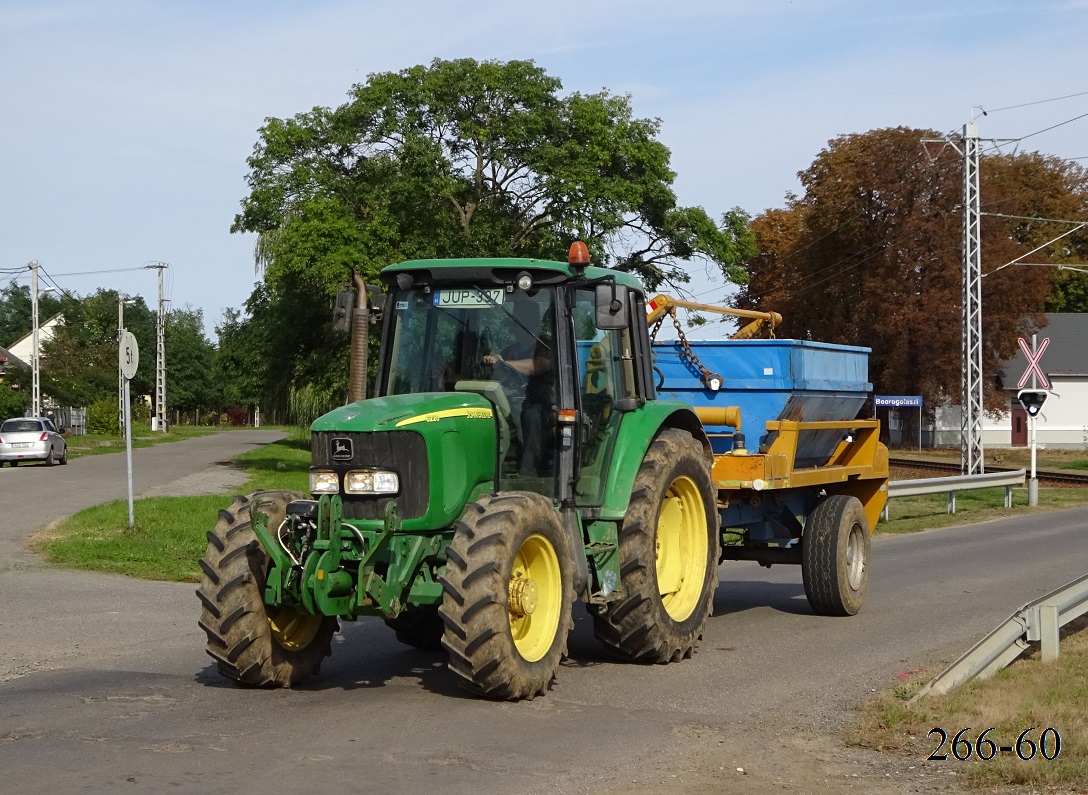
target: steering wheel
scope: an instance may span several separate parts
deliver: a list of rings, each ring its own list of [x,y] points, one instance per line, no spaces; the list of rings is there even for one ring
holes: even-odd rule
[[[491,366],[492,370],[491,372],[493,380],[497,380],[505,390],[512,393],[522,393],[527,385],[528,377],[521,373],[506,361],[502,359],[497,359]]]

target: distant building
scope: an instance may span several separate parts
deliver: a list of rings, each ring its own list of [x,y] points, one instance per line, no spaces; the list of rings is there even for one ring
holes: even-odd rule
[[[1050,393],[1037,419],[1037,445],[1055,448],[1088,448],[1088,313],[1054,313],[1046,315],[1049,324],[1037,333],[1038,344],[1049,338],[1049,344],[1041,358],[1040,365],[1051,384]],[[1017,355],[1003,364],[996,374],[997,382],[1006,395],[1008,410],[999,417],[984,415],[982,426],[983,447],[1023,447],[1029,444],[1027,415],[1017,399],[1018,383],[1028,364],[1027,358],[1018,350]],[[961,438],[961,411],[959,405],[936,408],[934,424],[923,431],[923,444],[930,442],[937,447],[959,447]]]
[[[2,382],[6,373],[10,367],[28,367],[31,366],[6,349],[0,346],[0,382]]]
[[[17,359],[25,366],[29,367],[33,356],[33,336],[32,332],[17,340],[8,346],[9,353]],[[57,327],[63,323],[63,314],[58,314],[39,325],[39,349],[46,341],[54,338]]]

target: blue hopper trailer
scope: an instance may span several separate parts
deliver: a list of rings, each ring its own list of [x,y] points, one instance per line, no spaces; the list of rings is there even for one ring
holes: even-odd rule
[[[868,378],[868,348],[786,339],[741,339],[690,342],[682,339],[653,344],[658,397],[682,400],[693,406],[711,443],[722,540],[722,560],[752,560],[768,567],[773,564],[800,564],[807,597],[815,612],[826,615],[852,615],[860,609],[870,582],[871,536],[887,498],[888,451],[879,441],[879,422],[859,417],[872,390]]]

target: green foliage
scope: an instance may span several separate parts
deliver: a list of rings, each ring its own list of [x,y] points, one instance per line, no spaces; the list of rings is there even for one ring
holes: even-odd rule
[[[0,346],[7,347],[32,332],[32,300],[30,287],[26,285],[17,285],[13,280],[0,291]],[[56,315],[60,308],[61,300],[50,293],[41,293],[39,297],[39,322],[43,322]]]
[[[754,244],[744,213],[735,209],[716,222],[701,208],[677,206],[668,149],[657,139],[660,122],[634,117],[630,97],[601,93],[560,96],[561,82],[529,61],[492,62],[460,59],[374,75],[352,88],[347,102],[336,109],[320,108],[285,119],[268,119],[249,162],[249,191],[232,231],[258,233],[257,261],[266,278],[247,303],[245,316],[231,314],[220,327],[220,375],[227,404],[285,407],[291,385],[311,385],[323,396],[340,400],[346,390],[347,340],[330,332],[332,296],[358,272],[370,283],[386,264],[414,258],[488,256],[518,256],[564,260],[571,240],[586,239],[596,263],[637,273],[652,290],[664,282],[687,283],[691,261],[710,263],[734,281],[747,278],[735,259],[751,252]]]
[[[14,389],[8,382],[2,382],[0,386],[0,420],[14,417],[23,416],[29,404],[26,390]]]
[[[204,336],[202,311],[187,308],[170,310],[166,317],[165,340],[167,368],[167,392],[169,408],[184,412],[221,406],[222,398],[214,380],[215,347]]]
[[[302,427],[309,427],[314,420],[335,408],[343,403],[330,395],[321,391],[312,384],[306,384],[299,388],[291,387],[288,406],[289,420],[292,424]]]
[[[1055,276],[1051,292],[1046,301],[1045,311],[1054,313],[1067,312],[1083,313],[1088,311],[1088,274],[1070,270],[1062,270]]]
[[[117,436],[119,432],[118,404],[116,398],[112,399],[104,399],[96,401],[87,407],[87,433],[94,434]]]
[[[61,303],[63,322],[56,330],[55,337],[42,344],[42,390],[64,405],[82,406],[112,397],[116,401],[118,386],[117,351],[118,327],[118,295],[116,291],[99,290],[95,294],[83,297],[65,293]],[[124,325],[136,338],[140,353],[140,366],[130,384],[134,404],[139,396],[152,393],[154,378],[155,318],[141,298],[136,297],[133,305],[124,307]]]
[[[334,110],[320,107],[287,120],[269,119],[250,160],[250,190],[233,230],[265,233],[261,256],[271,283],[289,271],[329,287],[345,279],[353,267],[372,277],[383,265],[408,258],[511,255],[563,259],[571,239],[586,238],[599,262],[639,273],[652,288],[664,281],[687,282],[685,262],[694,259],[714,262],[737,280],[745,276],[732,262],[752,244],[741,212],[733,211],[716,224],[701,208],[677,207],[668,149],[657,139],[660,121],[634,118],[629,97],[607,94],[557,96],[562,84],[532,63],[437,59],[430,65],[371,75],[366,83],[354,86],[347,103]]]

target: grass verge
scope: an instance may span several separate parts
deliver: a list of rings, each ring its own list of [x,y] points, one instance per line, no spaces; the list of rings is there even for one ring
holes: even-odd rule
[[[974,680],[943,696],[929,696],[909,702],[938,671],[920,673],[905,679],[901,685],[865,706],[844,737],[849,744],[909,757],[926,766],[956,766],[957,780],[970,787],[1017,785],[1060,787],[1088,784],[1088,631],[1088,617],[1082,617],[1063,628],[1059,660],[1045,664],[1034,651],[987,680]],[[934,753],[948,754],[945,760],[928,759]],[[966,728],[957,747],[951,747],[958,733]],[[938,749],[941,737],[937,730],[947,733],[947,741]],[[1060,751],[1056,753],[1056,737],[1060,737]]]
[[[876,533],[897,534],[984,521],[1037,511],[1058,510],[1088,505],[1088,488],[1040,488],[1039,493],[1039,507],[1033,508],[1027,507],[1027,487],[1013,487],[1013,508],[1004,508],[1004,487],[999,487],[958,492],[956,498],[956,514],[947,513],[947,494],[939,494],[897,498],[889,501],[889,521],[881,520],[876,529]]]
[[[120,500],[87,509],[50,526],[31,537],[31,548],[51,562],[70,568],[112,572],[146,579],[191,582],[198,582],[201,574],[198,563],[207,545],[206,532],[214,526],[218,510],[228,507],[232,495],[160,497],[137,500],[134,505],[135,526],[129,529],[127,517],[127,501]],[[290,489],[306,491],[309,460],[309,443],[296,436],[242,454],[233,461],[251,477],[238,491],[245,493],[266,489]]]

